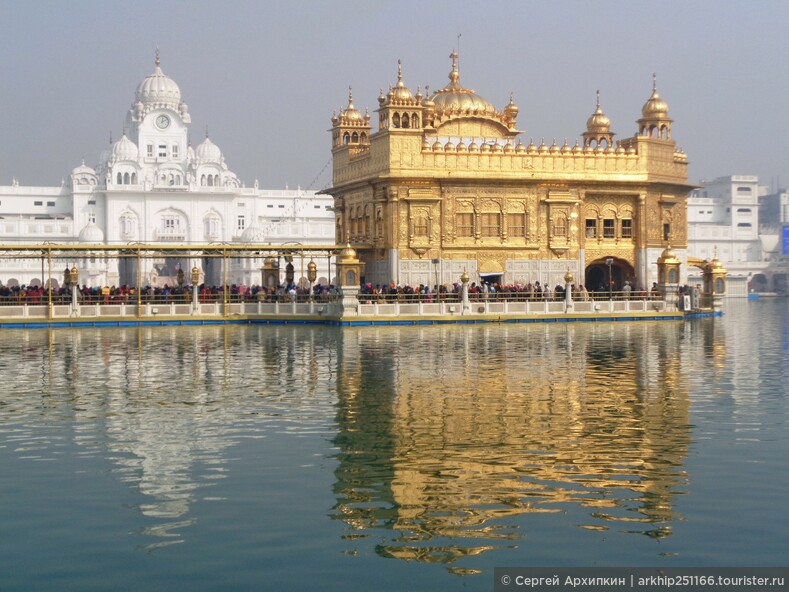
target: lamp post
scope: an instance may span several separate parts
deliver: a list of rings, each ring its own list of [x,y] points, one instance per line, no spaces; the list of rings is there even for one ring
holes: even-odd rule
[[[200,278],[200,270],[195,265],[191,271],[192,297],[192,313],[196,314],[198,310],[198,286]]]
[[[295,271],[294,266],[292,262],[292,257],[286,257],[286,261],[287,261],[285,277],[286,281],[286,285],[289,286],[294,282],[295,275]]]
[[[574,281],[574,277],[572,273],[568,270],[564,277],[565,285],[565,310],[567,311],[572,310],[573,306],[572,293],[572,282]]]
[[[312,301],[313,293],[313,285],[317,278],[317,264],[311,259],[307,266],[307,276],[309,283],[309,297]]]
[[[470,306],[468,292],[468,288],[469,276],[465,269],[464,269],[463,273],[460,278],[462,286],[461,287],[461,314],[463,314],[467,311],[470,310]]]
[[[77,296],[79,273],[77,267],[73,266],[70,271],[70,276],[72,292],[72,312],[76,315],[78,311],[78,305]]]
[[[608,282],[609,300],[612,300],[612,270],[613,258],[608,257],[605,262],[608,267]]]

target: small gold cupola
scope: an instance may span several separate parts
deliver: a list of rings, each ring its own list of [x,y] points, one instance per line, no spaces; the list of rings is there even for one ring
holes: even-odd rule
[[[369,137],[370,133],[369,114],[365,113],[364,115],[354,106],[353,101],[352,90],[349,86],[348,100],[348,104],[345,108],[341,109],[339,115],[335,114],[332,118],[332,125],[333,147],[351,146],[362,147],[369,146]]]
[[[614,134],[610,129],[611,123],[610,119],[606,116],[601,107],[600,102],[600,93],[598,89],[596,108],[594,112],[587,121],[587,131],[582,134],[584,143],[584,147],[599,148],[607,148],[612,147]]]
[[[395,86],[391,87],[386,96],[382,92],[379,98],[379,129],[384,130],[402,130],[421,129],[424,109],[421,92],[417,92],[416,97],[403,81],[402,63],[398,59],[397,80]]]
[[[658,139],[671,140],[671,125],[672,121],[668,115],[668,104],[658,95],[656,84],[656,75],[653,73],[653,86],[651,95],[642,108],[642,118],[638,120],[639,130],[639,135]]]

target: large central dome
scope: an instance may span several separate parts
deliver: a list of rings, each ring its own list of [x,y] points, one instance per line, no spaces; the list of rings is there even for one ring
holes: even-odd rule
[[[157,107],[167,107],[177,110],[181,102],[181,91],[177,84],[161,70],[159,54],[157,49],[155,61],[156,66],[154,72],[145,78],[138,86],[136,92],[136,101],[141,103],[146,106]]]
[[[460,85],[457,61],[458,55],[456,51],[449,56],[453,59],[452,69],[449,75],[450,83],[442,89],[436,91],[431,100],[435,105],[435,115],[450,114],[493,115],[497,114],[496,108],[473,90],[464,88]]]

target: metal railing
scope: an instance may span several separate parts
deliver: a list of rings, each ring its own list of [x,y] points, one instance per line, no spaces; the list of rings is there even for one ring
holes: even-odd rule
[[[460,292],[416,293],[401,291],[378,293],[359,293],[357,298],[361,304],[386,303],[420,303],[460,302],[461,298]],[[471,302],[493,301],[512,302],[565,301],[565,293],[557,292],[538,293],[532,292],[520,291],[473,292],[469,291],[469,298]],[[574,291],[572,297],[574,302],[589,301],[630,300],[635,301],[639,300],[646,301],[662,300],[663,296],[659,292],[633,291],[604,291],[586,292]]]
[[[328,302],[333,300],[333,294],[327,292],[317,294],[277,292],[236,293],[229,291],[225,294],[221,289],[217,291],[198,292],[198,302],[202,304],[220,303],[241,304],[262,302],[267,303],[291,303]],[[143,292],[139,294],[134,291],[105,294],[90,292],[78,292],[77,298],[80,305],[100,305],[135,304],[139,302],[143,304],[192,304],[193,296],[191,291],[175,292]],[[54,292],[51,297],[44,291],[21,291],[13,294],[0,294],[0,306],[47,305],[50,301],[54,305],[67,305],[72,303],[72,296],[70,292]]]

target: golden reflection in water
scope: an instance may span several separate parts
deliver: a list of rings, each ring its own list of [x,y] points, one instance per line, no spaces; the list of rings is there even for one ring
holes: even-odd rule
[[[524,536],[527,514],[566,511],[568,504],[585,509],[585,529],[618,528],[659,538],[671,534],[671,523],[683,519],[672,509],[672,499],[687,481],[682,467],[690,440],[688,392],[681,377],[678,342],[682,333],[675,323],[641,323],[556,326],[482,326],[412,329],[367,328],[343,333],[339,358],[338,465],[336,472],[334,517],[345,521],[354,533],[378,537],[390,530],[389,541],[376,547],[380,555],[418,561],[447,563],[500,546],[513,546]]]

